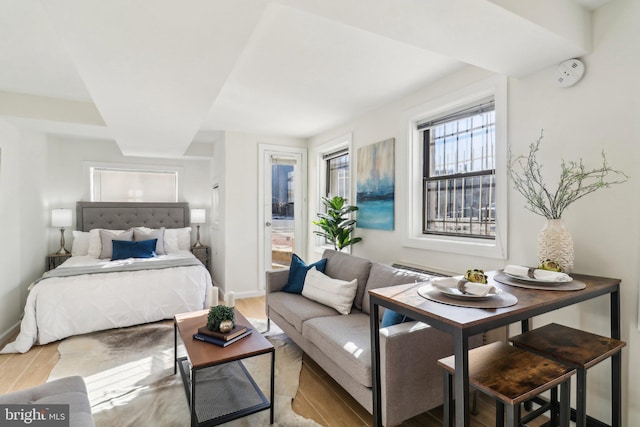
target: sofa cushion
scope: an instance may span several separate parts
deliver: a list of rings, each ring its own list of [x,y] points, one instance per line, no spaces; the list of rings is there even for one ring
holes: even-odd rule
[[[425,281],[432,276],[415,272],[415,273],[410,272],[379,263],[373,263],[370,272],[365,289],[362,305],[362,312],[369,314],[370,312],[370,304],[368,291],[379,288],[398,285]]]
[[[362,302],[364,293],[372,263],[369,260],[333,250],[325,250],[323,256],[327,261],[324,273],[330,277],[337,279],[349,281],[356,279],[358,280],[356,295],[354,299],[354,305],[358,310],[362,310]]]
[[[371,387],[371,353],[369,316],[360,312],[353,312],[347,316],[337,316],[311,319],[304,322],[302,335],[327,355],[330,359],[343,369],[351,377],[365,387]]]
[[[308,270],[315,267],[319,272],[324,272],[327,261],[324,258],[312,264],[308,265],[298,256],[294,253],[291,261],[289,270],[288,281],[282,289],[282,291],[292,293],[301,294],[303,289],[305,278]]]
[[[89,427],[94,425],[86,386],[81,376],[72,376],[59,379],[46,383],[0,396],[0,404],[35,404],[39,405],[60,404],[69,404],[69,427]]]
[[[335,309],[306,298],[301,295],[283,292],[271,292],[268,297],[270,310],[274,310],[293,325],[299,333],[302,333],[303,327],[303,323],[309,319],[328,316],[343,317],[338,314]]]
[[[351,310],[357,288],[357,279],[353,279],[351,282],[332,278],[320,272],[315,268],[311,268],[307,273],[302,294],[303,296],[333,308],[341,314],[348,315]]]

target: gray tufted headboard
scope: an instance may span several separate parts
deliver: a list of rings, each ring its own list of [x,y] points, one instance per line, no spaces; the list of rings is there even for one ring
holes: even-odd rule
[[[125,230],[136,226],[152,228],[180,228],[190,226],[190,213],[188,203],[181,202],[177,203],[107,202],[77,202],[76,223],[76,229],[80,231],[89,231],[95,228]]]

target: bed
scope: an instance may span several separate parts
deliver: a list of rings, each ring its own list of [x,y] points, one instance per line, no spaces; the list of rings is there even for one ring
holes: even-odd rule
[[[189,226],[189,209],[187,203],[122,203],[78,202],[71,257],[57,268],[47,272],[30,286],[19,334],[15,341],[6,345],[0,353],[26,352],[35,344],[44,344],[75,335],[96,331],[147,323],[173,318],[174,314],[205,309],[209,293],[212,289],[210,274],[203,264],[191,254],[191,230]]]

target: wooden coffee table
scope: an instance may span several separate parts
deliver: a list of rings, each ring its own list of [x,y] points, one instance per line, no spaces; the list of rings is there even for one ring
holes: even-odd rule
[[[198,328],[206,325],[208,309],[196,312],[177,314],[174,318],[174,375],[179,368],[183,380],[191,414],[191,426],[210,426],[217,425],[264,410],[270,409],[270,425],[274,422],[274,382],[275,348],[260,332],[255,330],[248,336],[225,347],[200,341],[193,338]],[[268,400],[243,364],[242,359],[271,353],[270,394]],[[188,356],[177,358],[178,334],[184,344]],[[236,309],[236,323],[252,327],[251,323]]]

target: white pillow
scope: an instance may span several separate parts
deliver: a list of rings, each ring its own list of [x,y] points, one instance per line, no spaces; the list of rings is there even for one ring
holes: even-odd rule
[[[90,233],[74,230],[72,232],[73,236],[72,247],[72,256],[81,256],[88,255],[90,239]]]
[[[116,240],[133,241],[133,228],[123,232],[117,232],[106,230],[100,230],[99,233],[101,241],[101,252],[99,256],[100,259],[111,259],[112,255],[113,241]]]
[[[155,251],[157,255],[166,255],[164,239],[165,230],[164,226],[158,229],[151,229],[144,227],[133,228],[133,241],[140,241],[152,239],[157,239],[156,247],[156,251]]]
[[[181,251],[189,251],[191,247],[191,227],[185,227],[183,228],[169,228],[165,229],[164,239],[165,249],[166,253],[173,253]]]
[[[357,289],[357,278],[350,282],[331,278],[320,272],[314,267],[307,272],[302,292],[302,295],[307,298],[336,309],[340,314],[349,315]]]
[[[93,229],[88,233],[90,233],[88,255],[95,258],[99,258],[101,254],[102,250],[102,244],[100,234],[100,230],[105,230],[110,232],[114,234],[118,234],[123,232],[125,230],[117,230],[97,229]]]

